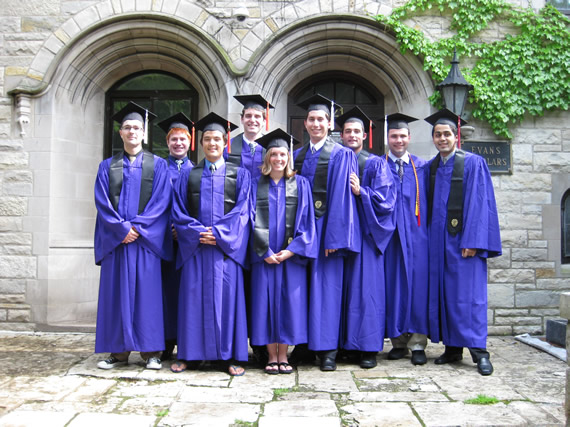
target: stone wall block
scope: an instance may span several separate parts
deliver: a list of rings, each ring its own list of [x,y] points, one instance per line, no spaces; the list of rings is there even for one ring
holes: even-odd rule
[[[515,286],[512,284],[504,284],[488,283],[488,308],[502,308],[515,307]]]
[[[513,163],[517,165],[532,165],[533,161],[533,148],[532,144],[523,144],[518,142],[512,145],[512,149]]]
[[[499,209],[499,221],[502,228],[507,230],[511,229],[518,230],[524,229],[531,230],[542,230],[542,215],[534,214],[528,214],[502,213]]]
[[[43,44],[43,40],[15,40],[13,41],[5,41],[4,46],[4,54],[7,56],[34,56],[40,49]]]
[[[5,10],[3,10],[2,17],[0,21],[0,33],[3,34],[16,33],[20,31],[21,25],[21,21],[20,17],[9,17]]]
[[[0,232],[9,231],[19,231],[23,230],[23,221],[21,217],[1,217],[0,215]]]
[[[27,208],[27,199],[23,197],[0,197],[0,216],[21,216],[26,214]]]
[[[489,282],[498,283],[511,283],[515,282],[520,283],[534,283],[534,270],[529,269],[523,270],[525,269],[504,269],[506,270],[498,269],[489,269],[488,278]]]
[[[524,317],[529,315],[529,309],[495,309],[494,312],[496,316],[515,316]]]
[[[136,0],[136,10],[139,11],[147,11],[152,10],[152,0]]]
[[[556,276],[556,272],[555,268],[539,268],[535,270],[535,274],[537,279],[542,278],[551,278]]]
[[[122,12],[125,13],[130,12],[134,12],[135,10],[136,4],[136,0],[121,0],[121,2]]]
[[[512,261],[520,261],[524,262],[529,261],[547,261],[547,249],[539,248],[513,248],[511,253],[511,257]]]
[[[36,266],[37,262],[35,257],[21,256],[0,256],[0,277],[5,278],[36,278]]]
[[[19,152],[24,150],[24,145],[22,140],[3,139],[1,140],[0,141],[0,152],[11,151],[17,151]],[[10,117],[6,117],[7,120]]]
[[[555,263],[551,261],[547,261],[549,262],[512,262],[511,267],[514,268],[522,268],[520,269],[530,268],[534,269],[541,268],[549,269],[555,267]]]
[[[501,326],[489,325],[488,328],[488,334],[494,336],[509,336],[513,334],[513,330],[511,326]]]
[[[4,174],[3,185],[3,189],[4,193],[8,195],[23,196],[29,196],[33,194],[33,176],[31,171],[8,171]]]
[[[501,232],[501,240],[503,248],[503,252],[505,247],[526,247],[528,243],[527,235],[527,231],[523,229],[515,230],[510,229],[506,230],[502,229]]]
[[[0,294],[20,294],[24,295],[26,293],[27,283],[25,279],[0,279]]]
[[[559,290],[570,291],[570,280],[567,278],[544,278],[536,280],[536,284],[538,289],[546,289]]]
[[[558,307],[560,298],[559,293],[554,291],[548,290],[532,290],[524,291],[520,290],[522,291],[516,293],[515,298],[515,307],[519,308],[522,307]]]
[[[23,16],[21,26],[23,32],[37,33],[46,32],[51,33],[57,29],[61,24],[63,22],[63,18],[50,16]]]
[[[518,173],[506,176],[501,176],[501,190],[506,191],[506,190],[521,191],[528,191],[551,192],[551,178],[550,174],[544,173]],[[539,155],[536,152],[535,156]]]
[[[0,304],[25,304],[25,295],[21,294],[0,294]]]
[[[2,154],[0,157],[0,169],[25,169],[28,165],[28,153],[24,152],[2,152]]]
[[[538,326],[542,326],[542,317],[523,317],[509,316],[505,317],[499,316],[495,316],[495,325],[499,325],[520,326],[525,325]]]
[[[510,268],[511,264],[510,259],[510,248],[503,247],[501,256],[488,259],[488,267],[498,269],[505,269]]]
[[[513,326],[513,334],[516,335],[526,334],[527,333],[531,335],[543,335],[544,333],[544,329],[542,325],[526,325],[524,326]]]
[[[549,152],[545,153],[535,153],[534,158],[534,162],[535,170],[542,173],[546,172],[551,173],[570,173],[570,152]]]
[[[202,11],[202,8],[195,4],[187,1],[181,1],[176,12],[177,17],[194,23],[199,16]]]
[[[0,309],[0,322],[6,322],[7,320],[7,313],[8,313],[6,309]]]
[[[212,16],[210,16],[204,23],[201,28],[207,33],[212,36],[216,36],[219,31],[221,30],[222,26],[222,25],[218,19]],[[226,47],[222,45],[224,48]]]
[[[517,144],[529,144],[534,146],[555,145],[560,145],[562,136],[561,129],[560,131],[559,127],[547,130],[543,129],[526,129],[524,128],[520,129],[516,132],[516,136]]]
[[[31,318],[31,313],[30,309],[10,309],[8,310],[7,321],[10,322],[30,322]]]
[[[530,240],[528,245],[530,249],[531,248],[547,248],[548,246],[548,241],[544,240]]]
[[[552,308],[550,309],[532,309],[530,310],[530,314],[536,316],[556,317],[560,317],[560,309],[558,308]]]
[[[4,246],[0,246],[0,255],[31,255],[31,246],[13,245],[2,245]]]

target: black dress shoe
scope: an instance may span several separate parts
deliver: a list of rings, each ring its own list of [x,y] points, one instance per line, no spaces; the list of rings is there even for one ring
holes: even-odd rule
[[[416,365],[422,365],[427,363],[427,358],[424,350],[412,350],[411,364]]]
[[[398,360],[404,358],[408,353],[408,349],[406,348],[394,348],[389,351],[388,356],[388,360]]]
[[[462,360],[462,354],[456,353],[455,354],[451,353],[445,353],[445,351],[442,355],[435,359],[434,363],[438,365],[456,362]]]
[[[494,370],[492,365],[489,359],[485,357],[478,359],[477,366],[477,368],[479,373],[484,376],[487,376],[492,374]]]
[[[360,365],[361,368],[368,369],[373,368],[377,366],[376,352],[361,352]]]
[[[259,366],[266,366],[268,361],[268,356],[267,347],[265,346],[255,346],[251,345],[252,350],[253,354],[255,360]]]
[[[337,366],[336,365],[336,359],[337,351],[335,350],[333,351],[326,351],[322,352],[319,354],[320,360],[320,370],[323,371],[335,371]]]

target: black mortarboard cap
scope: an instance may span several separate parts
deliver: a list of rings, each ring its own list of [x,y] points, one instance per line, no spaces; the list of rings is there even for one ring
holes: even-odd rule
[[[153,113],[133,102],[131,100],[126,106],[112,116],[113,120],[121,124],[128,120],[138,120],[145,124],[145,117],[149,123],[158,116]]]
[[[162,129],[167,133],[174,128],[179,128],[184,129],[190,132],[192,127],[194,126],[194,122],[187,117],[184,113],[180,112],[158,123],[158,126]]]
[[[257,95],[235,95],[234,98],[243,105],[244,109],[250,108],[254,108],[264,110],[268,108],[275,108],[271,104],[260,95],[256,94]]]
[[[300,142],[282,129],[279,128],[259,138],[254,141],[263,147],[268,150],[274,147],[282,147],[288,149],[290,148],[291,142],[295,145],[300,143]]]
[[[298,103],[297,105],[303,108],[308,112],[316,110],[320,110],[326,112],[330,117],[334,117],[331,114],[331,109],[334,102],[334,111],[335,113],[342,108],[339,104],[337,104],[333,101],[319,94],[315,94],[304,100]]]
[[[376,127],[372,120],[358,107],[356,106],[350,110],[345,113],[336,119],[337,122],[341,128],[342,128],[347,121],[351,119],[357,119],[361,121],[363,125],[364,132],[367,132],[371,125],[373,129]]]
[[[468,123],[465,120],[461,119],[455,114],[451,111],[446,108],[444,108],[424,119],[427,122],[434,126],[438,124],[454,125],[457,129],[458,125],[458,120],[460,120],[460,127]]]
[[[386,116],[387,124],[387,130],[394,129],[409,129],[408,124],[415,121],[419,119],[400,113],[394,113]]]
[[[219,131],[223,133],[230,132],[238,128],[238,126],[232,123],[228,120],[220,116],[215,113],[211,112],[199,120],[194,124],[195,128],[203,132],[208,131]]]

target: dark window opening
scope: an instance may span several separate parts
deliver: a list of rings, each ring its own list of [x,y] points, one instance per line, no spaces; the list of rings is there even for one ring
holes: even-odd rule
[[[570,190],[567,190],[562,199],[561,206],[561,230],[562,234],[561,239],[561,248],[562,252],[561,261],[562,264],[570,264]]]
[[[367,138],[364,142],[364,149],[378,155],[384,154],[384,100],[382,95],[373,87],[356,76],[345,73],[338,73],[332,74],[327,72],[317,75],[300,85],[290,93],[288,101],[289,123],[289,131],[297,139],[305,143],[310,139],[304,127],[304,120],[307,112],[296,104],[312,95],[318,93],[334,101],[342,106],[342,110],[339,115],[358,105],[373,121],[376,126],[373,132],[373,148],[369,150]],[[340,142],[340,128],[335,122],[335,128],[330,135],[335,141]],[[364,129],[367,134],[368,129]]]
[[[107,93],[106,108],[106,124],[104,154],[105,158],[112,156],[123,149],[123,144],[119,134],[119,125],[110,118],[130,101],[134,102],[151,111],[158,116],[149,125],[149,139],[147,144],[143,144],[143,148],[163,158],[167,158],[169,152],[166,143],[166,134],[157,124],[161,121],[181,111],[194,121],[198,120],[198,95],[196,90],[189,84],[178,77],[167,73],[152,71],[129,76],[119,82]],[[189,151],[188,155],[191,160],[197,162],[197,149],[193,152]]]

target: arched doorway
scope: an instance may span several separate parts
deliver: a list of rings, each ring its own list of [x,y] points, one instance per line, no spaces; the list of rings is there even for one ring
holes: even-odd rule
[[[307,112],[296,104],[314,94],[318,93],[332,100],[342,106],[344,112],[356,106],[362,109],[374,122],[376,126],[373,136],[373,147],[370,151],[376,154],[383,154],[384,150],[383,144],[384,102],[383,95],[375,88],[363,79],[351,74],[342,72],[332,73],[328,72],[318,74],[298,84],[289,95],[288,102],[289,129],[295,138],[306,143],[309,139],[303,123]],[[332,134],[332,138],[340,142],[340,128],[336,124]]]
[[[149,126],[149,142],[144,148],[165,159],[169,154],[165,139],[165,133],[157,124],[161,121],[179,112],[183,113],[193,120],[197,121],[199,100],[197,91],[194,87],[180,78],[168,73],[153,71],[147,71],[126,77],[113,86],[107,93],[106,106],[104,158],[110,157],[123,149],[123,144],[119,135],[119,125],[110,118],[130,101],[134,102],[151,111],[158,116]],[[189,152],[189,156],[195,163],[197,158],[197,151]]]

